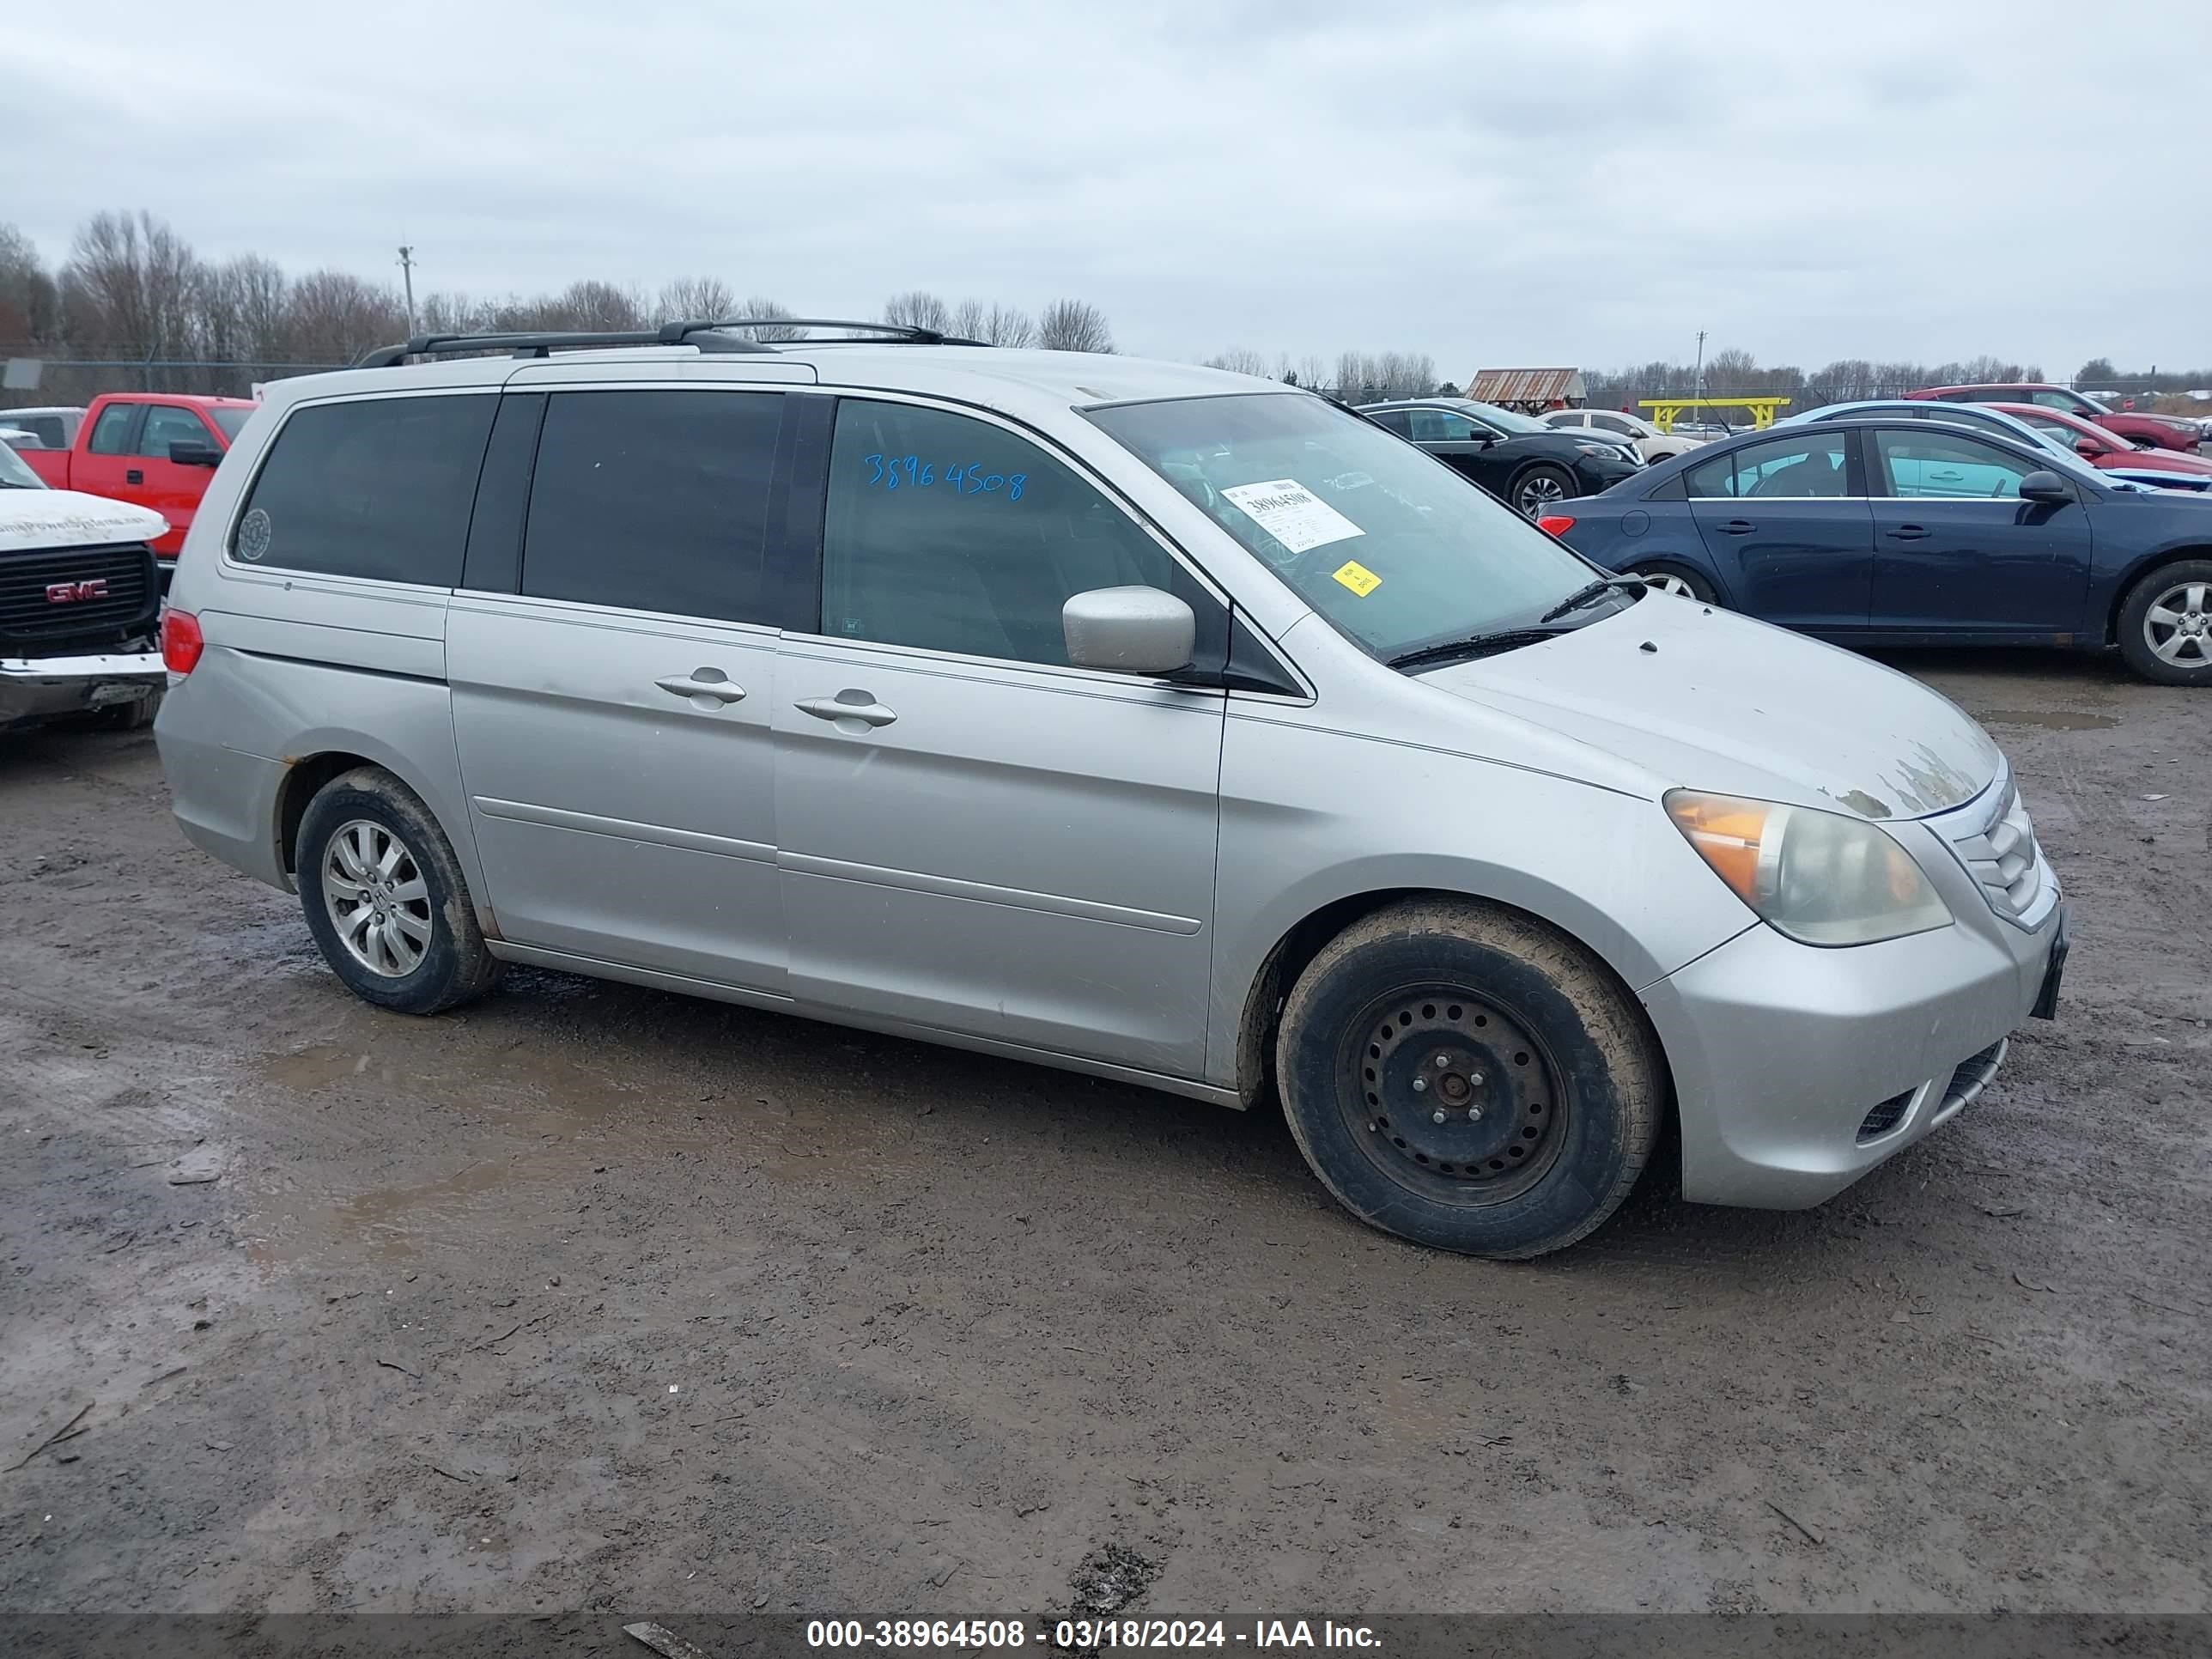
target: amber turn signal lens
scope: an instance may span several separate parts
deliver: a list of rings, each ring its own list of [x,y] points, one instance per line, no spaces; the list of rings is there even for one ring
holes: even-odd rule
[[[1763,840],[1772,809],[1765,803],[1675,791],[1667,797],[1667,809],[1677,827],[1715,872],[1742,899],[1756,907],[1759,896],[1759,872]]]

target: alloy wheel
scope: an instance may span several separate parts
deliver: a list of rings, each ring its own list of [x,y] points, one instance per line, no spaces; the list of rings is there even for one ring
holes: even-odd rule
[[[324,898],[342,945],[355,960],[373,973],[388,978],[404,978],[420,966],[434,938],[434,921],[427,883],[414,854],[388,827],[369,819],[351,819],[341,825],[326,844],[320,876]]]
[[[2154,601],[2143,617],[2144,641],[2154,656],[2178,666],[2191,667],[2212,665],[2212,607],[2208,607],[2208,594],[2212,594],[2212,584],[2193,581],[2175,585]]]

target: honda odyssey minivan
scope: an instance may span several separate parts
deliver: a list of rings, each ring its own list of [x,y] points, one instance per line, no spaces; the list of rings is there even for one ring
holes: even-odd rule
[[[2023,1019],[2053,1011],[2066,911],[2004,757],[1975,721],[1918,684],[1850,654],[1601,572],[1416,447],[1315,396],[1261,380],[1120,357],[974,348],[912,329],[769,347],[702,323],[646,334],[418,339],[344,372],[276,382],[219,471],[187,539],[163,629],[170,689],[156,731],[183,832],[216,859],[291,891],[332,971],[374,1005],[426,1016],[485,993],[507,962],[541,964],[1043,1062],[1238,1108],[1278,1100],[1315,1173],[1359,1218],[1426,1245],[1499,1257],[1533,1256],[1580,1239],[1621,1203],[1674,1121],[1687,1199],[1783,1208],[1817,1204],[1959,1112],[1985,1088]]]

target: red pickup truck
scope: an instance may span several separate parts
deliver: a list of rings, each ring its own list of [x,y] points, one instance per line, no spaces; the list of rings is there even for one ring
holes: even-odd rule
[[[173,562],[216,466],[257,404],[251,400],[160,393],[118,393],[99,396],[89,406],[70,447],[61,451],[26,447],[16,453],[52,489],[70,489],[147,507],[163,514],[170,528],[152,544],[157,558]]]

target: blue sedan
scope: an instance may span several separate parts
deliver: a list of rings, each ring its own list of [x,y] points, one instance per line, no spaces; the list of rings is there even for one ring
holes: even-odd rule
[[[2119,651],[2135,672],[2164,684],[2212,686],[2212,500],[2131,488],[2041,447],[1945,423],[1873,415],[1741,434],[1660,464],[1598,495],[1566,502],[1540,523],[1598,564],[1692,600],[1717,604],[1844,644],[2036,644]]]

